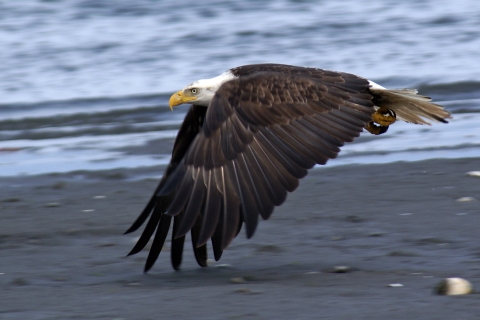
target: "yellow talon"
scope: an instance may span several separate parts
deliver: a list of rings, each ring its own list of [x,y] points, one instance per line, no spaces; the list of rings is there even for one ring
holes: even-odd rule
[[[387,132],[388,128],[388,126],[381,126],[374,123],[376,122],[370,121],[365,127],[366,130],[375,135],[379,135],[384,133]]]
[[[373,121],[381,126],[387,127],[392,124],[396,121],[396,115],[394,111],[393,110],[382,107],[381,107],[372,115]]]

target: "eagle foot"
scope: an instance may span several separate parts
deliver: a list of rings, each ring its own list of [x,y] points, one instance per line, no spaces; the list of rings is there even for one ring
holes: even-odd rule
[[[396,121],[396,115],[394,111],[390,109],[384,108],[386,107],[381,107],[372,115],[373,121],[374,122],[380,125],[380,126],[387,127],[392,124]]]
[[[389,126],[385,126],[377,125],[374,121],[370,121],[365,127],[365,129],[371,133],[371,134],[378,135],[385,133],[388,130]]]

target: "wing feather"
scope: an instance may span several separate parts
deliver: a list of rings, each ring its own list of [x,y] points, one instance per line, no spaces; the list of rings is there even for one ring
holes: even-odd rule
[[[270,169],[272,173],[278,180],[281,184],[283,188],[287,191],[291,192],[297,188],[298,184],[298,180],[297,176],[304,177],[307,173],[306,169],[300,168],[298,166],[298,171],[296,176],[291,173],[286,166],[284,166],[286,160],[281,153],[274,148],[269,149],[267,145],[266,149],[262,144],[260,139],[256,139],[255,139],[251,145],[253,151],[260,156],[257,158],[263,160],[264,170]],[[268,141],[265,142],[269,145]],[[276,181],[272,181],[273,184]],[[262,136],[257,136],[259,138]],[[270,151],[273,150],[273,153]]]
[[[256,164],[250,165],[246,160],[246,153],[249,151],[245,151],[245,152],[241,154],[236,162],[238,166],[240,172],[243,176],[245,181],[246,186],[250,189],[250,193],[254,198],[257,204],[258,212],[262,217],[270,215],[274,208],[273,204],[269,199],[268,190],[269,186],[264,184],[264,176],[261,174],[257,174],[255,170]]]
[[[314,134],[315,130],[312,133],[307,127],[300,125],[298,121],[292,121],[289,126],[283,127],[283,130],[289,132],[291,136],[295,136],[299,142],[303,144],[310,152],[315,163],[320,164],[325,164],[331,157],[329,156],[335,156],[329,150],[324,147],[325,143],[322,138]]]
[[[184,235],[190,231],[197,220],[200,210],[203,205],[204,198],[205,192],[205,186],[203,178],[203,168],[192,169],[193,173],[194,171],[193,185],[187,199],[189,200],[184,211],[180,218],[180,223],[177,230],[176,229],[175,238],[177,238]],[[172,206],[177,203],[186,201],[179,201],[179,198],[176,198],[172,204]],[[169,214],[175,215],[175,212],[168,211]]]
[[[176,238],[174,236],[178,227],[179,216],[181,216],[181,213],[180,215],[174,216],[173,219],[173,226],[171,244],[171,259],[172,267],[176,270],[178,271],[182,262],[183,254],[183,250],[184,246],[185,236],[180,237]]]
[[[153,240],[152,247],[146,262],[145,268],[145,272],[151,268],[158,257],[164,244],[171,222],[171,216],[165,214],[175,194],[173,192],[182,181],[185,174],[185,166],[179,164],[182,160],[202,127],[206,112],[205,108],[196,106],[192,106],[186,116],[184,121],[179,130],[174,146],[170,163],[166,170],[164,175],[145,208],[137,219],[127,231],[129,233],[136,230],[149,218],[147,225],[137,243],[129,254],[135,254],[144,248],[156,229],[156,234]],[[173,269],[178,270],[182,260],[184,238],[172,239],[171,258]],[[178,225],[178,218],[174,217],[174,231]]]
[[[287,193],[278,178],[271,170],[271,165],[270,167],[265,164],[268,159],[262,159],[261,155],[256,154],[253,150],[252,146],[249,146],[245,151],[244,157],[245,165],[248,166],[251,173],[251,179],[256,181],[251,182],[260,190],[258,193],[264,192],[267,196],[260,196],[260,199],[270,199],[273,206],[279,205],[284,202]]]
[[[223,244],[223,239],[224,221],[223,214],[220,214],[217,225],[216,224],[215,230],[212,236],[211,237],[212,247],[214,254],[214,258],[217,262],[221,257],[223,252],[222,246]],[[225,212],[223,207],[224,205],[222,201],[220,211],[221,213]]]
[[[194,185],[194,180],[192,175],[194,170],[194,167],[188,167],[185,174],[183,179],[180,185],[176,191],[175,196],[172,201],[172,202],[168,208],[169,215],[174,216],[178,215],[184,208],[188,202],[185,201],[186,198],[188,200]]]
[[[245,180],[245,176],[241,173],[239,168],[237,158],[232,161],[228,162],[226,167],[227,171],[231,174],[231,180],[235,183],[236,189],[238,195],[240,200],[243,217],[246,227],[247,233],[247,237],[250,238],[253,234],[255,230],[258,220],[258,216],[260,212],[256,200],[252,194],[250,187]]]
[[[223,193],[223,209],[221,213],[222,219],[222,225],[221,236],[220,247],[222,251],[226,248],[233,239],[234,238],[239,227],[240,217],[240,201],[238,197],[238,193],[235,191],[235,187],[224,167],[221,168],[220,173]]]
[[[171,216],[166,215],[162,215],[161,219],[159,224],[148,255],[144,270],[146,272],[151,268],[157,259],[162,249],[167,235],[170,227],[171,220]]]
[[[275,135],[277,137],[287,144],[296,153],[297,157],[304,160],[303,163],[297,163],[306,169],[309,169],[315,165],[317,161],[321,161],[317,156],[314,149],[309,148],[312,146],[308,143],[308,141],[303,132],[295,131],[290,122],[289,126],[276,126],[271,128],[271,130]]]
[[[334,138],[326,133],[322,129],[315,126],[312,122],[308,121],[311,118],[304,118],[298,120],[291,123],[292,127],[299,131],[306,132],[303,134],[308,134],[311,139],[314,139],[316,144],[314,148],[320,150],[321,154],[330,159],[335,158],[339,151],[340,151],[339,147],[343,145],[342,141]]]
[[[201,217],[199,216],[196,221],[191,230],[191,239],[194,253],[197,263],[202,267],[206,267],[208,266],[207,261],[208,256],[207,253],[207,248],[206,244],[203,244],[199,245],[198,243],[198,239],[199,233],[201,226]]]
[[[221,194],[218,189],[215,183],[215,179],[213,171],[219,169],[216,168],[208,171],[207,177],[205,180],[207,188],[207,193],[205,199],[205,207],[203,211],[203,215],[202,220],[200,231],[198,237],[197,244],[201,245],[205,244],[212,235],[218,223],[220,215],[221,205]]]
[[[349,122],[344,120],[341,115],[343,111],[335,110],[330,113],[329,114],[324,116],[323,119],[327,119],[331,121],[336,124],[335,127],[342,131],[344,133],[350,135],[352,131],[353,132],[360,132],[363,130],[359,129],[359,124],[353,124]],[[365,122],[360,122],[363,123]]]
[[[307,159],[300,159],[296,153],[277,138],[275,135],[268,131],[268,128],[261,128],[256,136],[258,143],[263,147],[265,152],[271,154],[270,160],[274,160],[279,162],[278,168],[282,167],[286,169],[290,175],[298,179],[303,177],[308,173],[305,167],[309,166],[304,162],[311,162]],[[296,160],[302,164],[298,164],[295,160]]]
[[[349,142],[353,141],[353,138],[358,135],[358,131],[353,134],[345,129],[336,121],[334,116],[330,113],[325,115],[320,116],[316,115],[314,119],[318,124],[320,126],[324,129],[326,133],[344,142]],[[357,129],[360,130],[360,128]]]
[[[144,249],[144,248],[150,240],[151,237],[155,231],[162,217],[163,202],[165,202],[165,199],[162,199],[153,210],[154,210],[150,217],[150,218],[144,230],[139,239],[128,255],[129,256],[137,253]]]

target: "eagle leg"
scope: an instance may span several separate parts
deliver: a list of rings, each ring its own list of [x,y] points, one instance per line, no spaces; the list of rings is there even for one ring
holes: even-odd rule
[[[394,111],[390,109],[384,108],[386,107],[381,107],[372,115],[373,121],[381,126],[387,127],[392,124],[396,121],[396,115]]]
[[[384,107],[380,107],[372,116],[373,121],[369,122],[365,127],[366,130],[373,134],[378,135],[385,133],[388,129],[389,125],[393,124],[396,120],[396,115],[394,111],[390,109]]]
[[[365,129],[371,133],[371,134],[378,135],[385,133],[388,130],[389,126],[381,126],[374,123],[376,122],[372,121],[365,126]]]

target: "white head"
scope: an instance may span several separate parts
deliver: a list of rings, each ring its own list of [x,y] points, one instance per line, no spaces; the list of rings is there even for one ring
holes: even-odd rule
[[[209,79],[202,79],[194,82],[186,86],[181,90],[175,93],[170,97],[169,103],[171,109],[176,106],[186,103],[192,103],[203,106],[208,107],[215,93],[222,84],[234,78],[233,74],[229,71],[224,73],[219,76]]]

